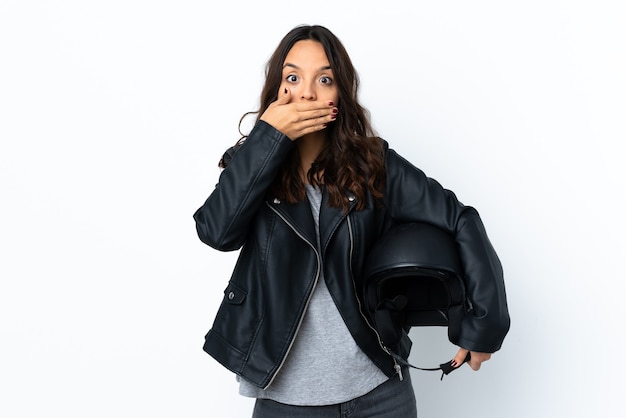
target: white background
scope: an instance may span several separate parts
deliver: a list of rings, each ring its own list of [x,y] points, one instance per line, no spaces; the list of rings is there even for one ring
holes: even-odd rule
[[[244,1],[229,2],[120,0],[98,1],[1,1],[0,10],[0,417],[249,417],[253,402],[238,395],[234,377],[200,349],[237,256],[217,252],[198,241],[192,216],[213,188],[219,174],[216,164],[223,150],[238,139],[237,124],[242,113],[256,108],[266,60],[286,32],[299,23],[326,25],[343,40],[362,78],[362,103],[371,111],[375,128],[396,150],[479,210],[505,268],[512,327],[502,349],[477,373],[465,367],[440,381],[438,372],[412,372],[421,417],[625,417],[624,346],[624,152],[626,104],[626,15],[620,1],[347,1],[325,2]],[[430,367],[450,359],[456,349],[447,342],[444,328],[415,330],[411,362]]]

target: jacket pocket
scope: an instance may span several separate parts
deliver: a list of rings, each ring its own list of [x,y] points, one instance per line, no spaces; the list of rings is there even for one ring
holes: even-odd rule
[[[257,311],[252,299],[248,297],[248,292],[242,287],[230,281],[224,292],[223,300],[215,318],[212,330],[218,334],[234,349],[242,353],[248,353],[260,322],[260,316]]]
[[[231,282],[228,286],[224,291],[224,302],[231,305],[239,305],[243,303],[247,296],[247,292],[233,283]]]

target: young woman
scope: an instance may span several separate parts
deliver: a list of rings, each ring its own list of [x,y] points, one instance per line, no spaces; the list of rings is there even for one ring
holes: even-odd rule
[[[269,60],[255,126],[244,140],[224,155],[219,183],[194,216],[200,240],[220,251],[241,251],[213,326],[206,336],[204,350],[239,377],[241,395],[257,398],[253,417],[376,417],[416,417],[416,402],[409,375],[381,341],[362,305],[363,263],[377,238],[393,224],[416,221],[430,223],[454,234],[458,242],[473,311],[462,328],[460,349],[453,362],[459,366],[471,349],[470,367],[476,370],[498,350],[508,330],[509,322],[501,265],[475,209],[460,203],[452,194],[389,148],[387,143],[374,135],[366,110],[358,103],[359,78],[339,38],[322,26],[299,26],[287,33]],[[394,350],[406,359],[411,345],[406,334]]]

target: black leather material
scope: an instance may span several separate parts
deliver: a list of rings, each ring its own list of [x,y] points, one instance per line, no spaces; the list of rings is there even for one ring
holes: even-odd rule
[[[319,273],[323,267],[327,286],[350,332],[361,349],[389,377],[395,372],[395,361],[384,349],[363,306],[363,266],[368,252],[379,236],[393,223],[414,221],[431,223],[454,235],[458,243],[469,297],[473,302],[474,315],[465,319],[459,340],[462,346],[471,350],[493,352],[499,349],[509,326],[509,321],[501,265],[489,241],[476,210],[460,203],[454,195],[389,148],[386,152],[387,179],[381,208],[368,195],[364,210],[357,211],[352,208],[346,212],[328,206],[328,195],[324,191],[320,216],[321,253],[317,252],[314,223],[308,202],[289,205],[274,198],[268,191],[280,166],[295,145],[290,139],[263,121],[259,121],[221,174],[219,182],[206,201],[194,214],[198,236],[205,244],[222,251],[241,250],[229,284],[246,293],[240,303],[229,303],[227,292],[205,340],[204,349],[224,366],[260,387],[269,385],[287,355]],[[411,345],[406,332],[401,337],[397,353],[406,359]],[[346,200],[355,198],[346,190]]]

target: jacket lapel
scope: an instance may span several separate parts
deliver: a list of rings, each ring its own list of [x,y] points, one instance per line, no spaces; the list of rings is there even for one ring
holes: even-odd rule
[[[293,204],[284,203],[277,199],[271,199],[266,202],[295,232],[315,246],[317,242],[316,236],[315,225],[313,217],[308,199],[304,201]],[[350,203],[348,211],[344,213],[342,208],[329,207],[328,202],[329,199],[327,191],[324,189],[321,203],[319,224],[320,236],[320,241],[323,254],[334,233],[340,224],[353,209],[356,204],[356,198],[350,191],[346,194]]]
[[[328,203],[329,197],[326,189],[324,189],[320,214],[320,241],[322,250],[322,254],[324,254],[327,246],[339,225],[343,220],[352,210],[356,204],[356,197],[351,192],[347,192],[346,194],[350,202],[350,206],[347,212],[344,213],[342,208],[329,207]]]
[[[296,233],[316,248],[317,246],[317,242],[314,221],[309,202],[308,200],[294,204],[289,204],[276,199],[271,199],[266,202]]]

